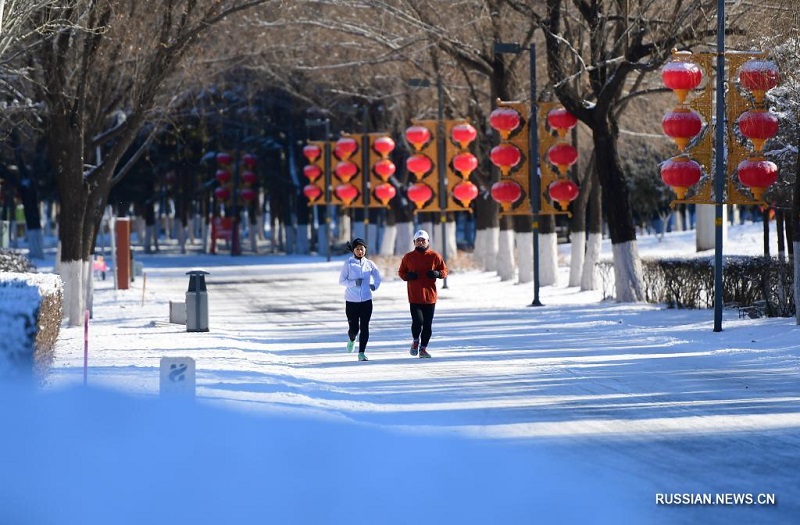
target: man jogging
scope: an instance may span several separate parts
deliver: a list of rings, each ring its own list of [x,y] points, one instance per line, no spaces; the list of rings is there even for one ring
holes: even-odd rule
[[[437,296],[436,278],[444,279],[447,275],[448,271],[444,261],[440,254],[430,249],[429,244],[430,238],[428,233],[424,230],[419,230],[414,235],[414,250],[404,255],[399,268],[398,275],[406,282],[412,322],[411,326],[412,340],[410,355],[422,358],[432,357],[427,351],[427,347],[432,334],[432,324]]]

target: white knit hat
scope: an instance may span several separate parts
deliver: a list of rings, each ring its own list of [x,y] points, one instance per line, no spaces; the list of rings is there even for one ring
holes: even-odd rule
[[[429,234],[424,230],[419,230],[414,234],[413,239],[415,240],[419,238],[422,238],[426,240],[430,240]]]

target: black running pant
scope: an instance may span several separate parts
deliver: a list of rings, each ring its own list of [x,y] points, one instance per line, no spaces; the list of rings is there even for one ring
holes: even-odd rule
[[[411,331],[413,339],[420,339],[420,347],[427,347],[432,334],[432,323],[434,315],[435,304],[418,304],[410,303],[410,311],[412,320]]]
[[[348,336],[351,341],[355,340],[356,336],[360,330],[359,345],[359,352],[363,353],[365,351],[369,337],[369,324],[373,308],[373,304],[372,300],[361,302],[346,302],[346,313],[349,327],[348,332]]]

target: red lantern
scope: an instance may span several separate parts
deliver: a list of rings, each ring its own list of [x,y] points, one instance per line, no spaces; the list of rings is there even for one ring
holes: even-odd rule
[[[241,176],[242,182],[246,184],[253,185],[257,181],[257,177],[255,173],[252,171],[247,170],[249,171],[244,171]]]
[[[219,183],[224,185],[231,181],[232,175],[230,171],[222,169],[218,169],[215,174],[215,178]]]
[[[405,130],[405,136],[408,143],[412,144],[415,150],[419,150],[431,139],[431,132],[427,127],[421,126],[411,126]]]
[[[766,140],[773,137],[777,134],[779,126],[779,122],[776,115],[763,109],[754,109],[744,113],[738,117],[738,121],[739,127],[742,134],[753,142],[755,149],[760,153]]]
[[[248,202],[253,201],[256,197],[256,193],[253,189],[249,188],[244,188],[240,191],[240,195],[242,199],[246,202]]]
[[[385,182],[396,172],[396,167],[392,160],[384,159],[379,161],[374,165],[373,169],[379,178]]]
[[[228,200],[230,196],[230,192],[228,188],[226,187],[219,187],[215,189],[214,194],[217,199],[221,201],[226,201]]]
[[[454,126],[451,131],[451,136],[453,140],[460,145],[461,149],[467,149],[468,145],[477,138],[477,131],[473,126],[467,123]]]
[[[306,165],[303,169],[304,174],[312,183],[323,174],[321,168],[315,165]]]
[[[577,160],[578,156],[578,152],[572,145],[562,142],[550,147],[548,151],[548,157],[551,163],[555,164],[563,175],[565,175],[571,165],[572,166]]]
[[[577,118],[569,112],[564,107],[557,107],[548,112],[547,117],[547,121],[551,128],[556,129],[560,137],[563,138],[568,130],[573,128],[577,123]]]
[[[349,205],[358,195],[358,189],[352,184],[347,183],[337,186],[334,191],[335,195],[345,203],[345,205]]]
[[[455,170],[459,172],[463,178],[468,178],[472,171],[476,169],[478,165],[478,160],[474,155],[468,152],[457,154],[453,159],[452,163]]]
[[[243,162],[246,167],[250,169],[254,168],[256,164],[256,159],[255,155],[251,154],[248,153],[243,156]]]
[[[227,153],[223,152],[221,152],[216,155],[216,160],[219,165],[223,166],[227,166],[231,164],[233,159],[231,155]]]
[[[511,132],[521,125],[521,116],[516,110],[509,108],[499,108],[492,111],[490,115],[490,124],[492,128],[498,130],[502,138],[507,139]]]
[[[372,146],[375,151],[380,154],[382,158],[386,158],[394,149],[396,145],[394,140],[389,137],[385,136],[380,137],[376,138]]]
[[[396,196],[396,190],[390,183],[384,183],[379,185],[375,188],[374,193],[375,197],[381,201],[385,207],[391,199]]]
[[[775,87],[780,81],[780,74],[775,64],[769,61],[761,59],[751,59],[743,64],[739,71],[739,78],[742,85],[753,92],[757,105],[762,103],[765,92]]]
[[[684,103],[689,91],[695,89],[700,83],[702,79],[702,72],[699,66],[695,63],[684,61],[673,61],[666,64],[662,70],[662,79],[666,87],[674,91],[680,103]]]
[[[755,199],[760,200],[763,193],[766,188],[777,181],[778,175],[778,169],[776,164],[763,158],[748,158],[739,163],[737,168],[739,180],[745,185],[749,187]]]
[[[699,133],[702,127],[702,121],[700,115],[688,108],[678,107],[666,113],[662,120],[662,127],[666,135],[672,138],[680,150],[683,151],[690,140]]]
[[[321,189],[315,185],[310,184],[303,187],[303,192],[306,197],[309,201],[311,203],[315,202],[323,193]]]
[[[579,191],[578,186],[570,180],[564,179],[560,179],[551,183],[548,188],[548,192],[551,199],[559,203],[562,210],[567,210],[570,202],[577,198]]]
[[[303,147],[303,155],[307,158],[309,162],[313,162],[317,160],[321,156],[322,150],[318,145],[314,144],[310,144]]]
[[[410,200],[416,204],[418,210],[420,208],[433,197],[433,191],[428,185],[421,183],[415,183],[410,186],[407,191],[407,195]]]
[[[430,158],[421,154],[416,154],[409,157],[406,161],[407,168],[415,175],[417,179],[420,179],[433,168],[433,164]]]
[[[512,204],[521,198],[522,194],[522,189],[520,185],[512,180],[502,180],[493,184],[491,191],[491,195],[494,200],[501,204],[503,210],[507,210]]]
[[[499,168],[505,177],[511,169],[519,164],[522,158],[522,155],[519,149],[515,146],[511,144],[498,144],[500,145],[493,147],[490,153],[490,159],[493,164]]]
[[[464,181],[455,185],[452,191],[453,197],[461,202],[464,207],[469,206],[472,200],[473,200],[477,197],[479,192],[477,186],[469,181]]]
[[[670,159],[661,165],[661,176],[663,181],[674,190],[679,200],[683,199],[689,187],[695,185],[700,179],[702,175],[702,170],[700,165],[695,161],[686,156],[678,156]]]
[[[334,149],[334,153],[338,159],[342,160],[346,160],[350,158],[350,156],[358,150],[358,143],[354,138],[350,137],[342,137],[337,141]]]
[[[349,182],[358,172],[358,168],[353,162],[349,161],[342,161],[337,164],[334,171],[336,177],[345,183]]]

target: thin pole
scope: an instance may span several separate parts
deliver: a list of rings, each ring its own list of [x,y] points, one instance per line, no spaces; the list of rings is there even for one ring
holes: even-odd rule
[[[444,122],[444,114],[442,92],[442,83],[440,75],[437,79],[437,92],[438,106],[437,135],[440,137],[437,158],[439,185],[440,218],[442,243],[442,257],[446,265],[447,259],[446,215],[447,201],[447,172],[445,164],[446,162],[446,145],[449,138],[445,136],[446,126]],[[446,276],[443,280],[442,288],[447,290],[448,286]]]
[[[535,44],[531,43],[529,48],[530,72],[530,96],[529,141],[529,182],[532,216],[533,254],[533,301],[530,306],[543,306],[539,298],[539,241],[538,236],[541,190],[541,183],[539,173],[539,164],[538,107],[536,100],[536,57]]]
[[[88,335],[90,314],[88,308],[84,314],[84,352],[83,375],[83,383],[86,387],[88,380]]]
[[[325,158],[324,162],[325,170],[325,191],[326,213],[325,221],[326,225],[327,248],[326,252],[327,258],[327,262],[331,262],[332,238],[332,221],[331,217],[333,212],[334,207],[331,203],[331,164],[332,160],[330,140],[329,141],[330,129],[330,123],[329,119],[325,119],[324,124],[325,134],[324,141],[324,152]]]
[[[724,77],[725,55],[725,19],[724,0],[718,0],[717,48],[716,77],[716,127],[715,158],[716,164],[715,185],[715,259],[714,278],[715,282],[714,299],[714,332],[722,332],[722,270],[723,228],[723,194],[725,186],[727,167],[724,139],[724,134],[726,129],[725,112]]]

